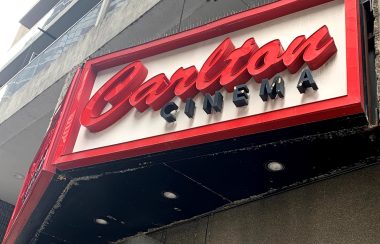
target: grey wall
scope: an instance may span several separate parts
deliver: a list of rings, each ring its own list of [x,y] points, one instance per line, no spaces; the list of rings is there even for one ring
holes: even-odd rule
[[[0,201],[0,242],[1,242],[4,236],[8,223],[13,211],[14,207],[14,206],[5,202],[1,200]]]
[[[378,0],[374,0],[373,6],[373,10],[375,19],[374,27],[375,45],[375,52],[376,56],[375,60],[376,70],[377,79],[378,89],[377,93],[378,95],[378,103],[380,107],[380,104],[380,57],[380,19],[380,1]]]
[[[190,244],[205,243],[209,244],[220,243],[227,243],[231,244],[238,243],[298,243],[302,244],[313,243],[380,243],[380,165],[376,165],[323,181],[260,200],[252,202],[227,210],[211,214],[202,218],[173,226],[151,233],[141,241],[136,237],[128,239],[123,243],[141,243]]]

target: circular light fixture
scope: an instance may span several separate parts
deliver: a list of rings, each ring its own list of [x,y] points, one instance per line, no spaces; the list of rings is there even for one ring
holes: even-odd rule
[[[274,172],[276,172],[284,170],[285,166],[281,163],[277,161],[269,161],[266,165],[267,170]]]
[[[95,220],[95,224],[96,223],[100,225],[107,225],[108,223],[108,221],[104,219],[100,218],[96,218]]]
[[[174,210],[178,212],[181,212],[182,210],[182,209],[175,207],[174,206]]]
[[[17,173],[16,173],[12,175],[14,176],[13,177],[19,180],[21,180],[25,178],[23,174]]]
[[[163,191],[163,196],[168,199],[176,199],[178,198],[177,194],[174,193],[169,191],[165,191],[164,193]]]

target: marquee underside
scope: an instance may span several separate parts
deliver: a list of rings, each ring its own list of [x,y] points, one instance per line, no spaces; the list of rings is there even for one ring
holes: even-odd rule
[[[262,198],[357,169],[377,163],[380,151],[378,136],[380,132],[368,130],[364,115],[353,116],[238,138],[212,143],[106,163],[95,166],[57,172],[48,188],[18,239],[21,243],[34,237],[38,241],[57,241],[101,243],[112,241],[164,226],[177,221],[184,220],[229,206],[234,206],[243,202]],[[265,167],[270,161],[278,161],[286,167],[283,171],[272,172]],[[176,199],[164,198],[164,192],[172,192],[178,195]],[[108,222],[104,225],[97,223],[96,219],[102,219]]]

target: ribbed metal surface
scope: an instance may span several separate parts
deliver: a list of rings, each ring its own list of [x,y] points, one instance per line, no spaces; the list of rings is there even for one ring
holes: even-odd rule
[[[131,47],[168,36],[206,24],[236,13],[268,4],[279,0],[276,0],[193,0],[161,0],[155,7],[150,10],[141,18],[132,24],[99,50],[91,57],[101,56],[105,54]]]
[[[0,242],[1,242],[4,236],[8,223],[13,211],[14,206],[5,202],[0,200]]]

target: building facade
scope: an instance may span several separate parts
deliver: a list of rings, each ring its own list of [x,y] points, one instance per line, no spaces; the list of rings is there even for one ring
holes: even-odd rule
[[[378,41],[378,3],[374,1],[338,0],[334,1],[199,0],[123,1],[57,1],[49,7],[41,1],[20,22],[30,30],[24,37],[32,36],[17,52],[0,70],[1,86],[0,119],[2,168],[0,199],[15,206],[3,243],[279,243],[376,243],[380,240],[377,207],[380,203],[378,153],[378,83],[376,74]],[[127,86],[122,86],[125,77],[132,77]],[[26,176],[23,187],[17,175]],[[216,71],[228,78],[214,78]],[[33,28],[40,31],[33,36]]]

